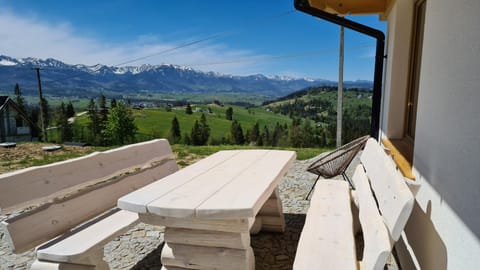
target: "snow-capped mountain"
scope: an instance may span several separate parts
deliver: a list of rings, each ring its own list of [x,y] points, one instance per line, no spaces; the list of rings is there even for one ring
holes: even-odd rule
[[[165,65],[115,66],[108,66],[100,64],[89,66],[79,64],[70,65],[52,58],[45,59],[29,58],[18,59],[0,55],[0,90],[6,91],[13,88],[15,83],[19,83],[23,92],[27,94],[35,94],[37,87],[36,74],[31,68],[42,68],[41,75],[44,92],[53,95],[67,96],[71,95],[80,96],[96,96],[100,91],[112,93],[133,94],[139,91],[147,91],[153,93],[247,93],[261,94],[270,97],[279,97],[309,86],[326,85],[335,85],[336,82],[326,80],[305,78],[295,78],[284,76],[267,76],[260,74],[245,76],[238,76],[209,72],[198,71],[191,68],[172,65]],[[364,81],[344,82],[345,87],[358,87],[371,88],[372,83]]]

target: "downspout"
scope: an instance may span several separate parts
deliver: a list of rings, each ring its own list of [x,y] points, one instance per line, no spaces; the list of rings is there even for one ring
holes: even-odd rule
[[[316,17],[350,29],[355,31],[372,37],[376,39],[376,49],[374,73],[371,120],[371,128],[370,135],[378,140],[379,140],[380,116],[382,93],[383,68],[384,62],[384,56],[385,36],[383,32],[379,30],[370,27],[318,9],[310,6],[309,2],[306,0],[294,0],[294,4],[296,9]]]

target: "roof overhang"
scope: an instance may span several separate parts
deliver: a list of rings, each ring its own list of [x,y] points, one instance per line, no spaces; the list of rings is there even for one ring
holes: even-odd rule
[[[378,14],[382,16],[386,13],[394,0],[307,0],[310,6],[332,14],[344,16],[349,15],[357,15]]]

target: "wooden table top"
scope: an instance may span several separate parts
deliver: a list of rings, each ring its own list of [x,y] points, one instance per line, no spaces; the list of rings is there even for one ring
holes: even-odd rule
[[[120,198],[117,203],[119,208],[139,213],[149,213],[165,217],[188,218],[205,218],[222,219],[254,217],[277,186],[280,179],[284,176],[295,159],[297,154],[293,151],[273,150],[231,150],[227,151],[220,151],[181,170]]]

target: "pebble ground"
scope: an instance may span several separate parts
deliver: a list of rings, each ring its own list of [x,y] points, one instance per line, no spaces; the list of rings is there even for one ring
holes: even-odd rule
[[[287,174],[281,181],[279,186],[286,223],[286,233],[275,233],[261,232],[250,239],[254,251],[257,270],[270,269],[292,269],[293,262],[299,237],[305,221],[305,217],[309,204],[305,197],[316,179],[316,175],[306,172],[306,168],[319,156],[310,160],[300,161],[295,161],[292,167]],[[120,270],[130,269],[135,270],[160,270],[162,266],[160,260],[160,255],[163,244],[163,227],[140,223],[124,234],[118,237],[106,245],[104,250],[105,254],[104,260],[108,263],[111,269]],[[28,269],[35,258],[34,251],[30,250],[21,254],[13,254],[8,248],[3,231],[0,230],[0,270]],[[358,161],[357,157],[349,167],[347,174],[351,175]],[[0,222],[8,217],[0,215]],[[341,180],[341,176],[336,178]]]

